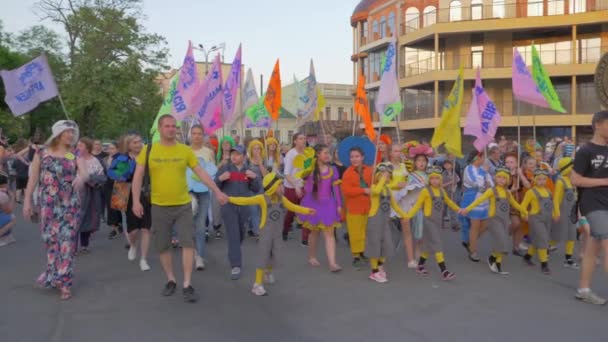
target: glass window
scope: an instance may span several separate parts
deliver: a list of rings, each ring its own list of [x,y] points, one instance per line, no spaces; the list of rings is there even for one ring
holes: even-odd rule
[[[594,63],[598,62],[601,56],[601,38],[597,37],[598,38],[590,38],[580,39],[579,42],[580,49],[579,53],[579,57],[580,63]]]
[[[385,16],[382,16],[380,22],[380,38],[384,38],[386,35],[386,29],[387,25],[386,18]]]
[[[570,14],[587,12],[586,11],[586,0],[570,0],[569,3],[569,12]]]
[[[541,0],[530,0],[528,1],[527,12],[527,16],[543,16],[543,1]]]
[[[252,135],[252,133],[250,129],[246,130],[245,131],[245,137],[246,137],[250,138]]]
[[[505,1],[503,0],[493,0],[492,6],[492,14],[493,18],[505,18]]]
[[[342,107],[338,107],[338,120],[347,120],[347,118],[344,112],[344,108]]]
[[[234,135],[232,136],[237,135],[237,130],[231,130],[231,135]]]
[[[450,3],[449,21],[461,21],[462,19],[462,6],[460,1],[456,0],[455,0]]]
[[[331,118],[331,107],[327,106],[326,108],[325,115],[325,120],[330,120]]]
[[[471,66],[474,68],[479,67],[483,67],[483,46],[473,46],[471,49]]]
[[[261,137],[265,137],[266,135],[266,130],[261,129],[259,132],[259,136]]]
[[[395,36],[395,16],[394,12],[392,12],[389,14],[388,21],[388,31],[387,36]]]
[[[561,15],[565,14],[565,0],[551,0],[547,2],[548,8],[547,7],[548,15]]]
[[[423,13],[424,13],[423,20],[423,27],[429,26],[435,24],[436,22],[437,14],[436,7],[434,6],[427,6],[426,8],[425,6]]]
[[[471,3],[471,19],[474,20],[479,20],[483,18],[483,9],[482,0],[472,0]]]
[[[419,11],[416,7],[410,7],[405,11],[406,32],[412,32],[418,30],[420,22]]]
[[[372,39],[377,39],[378,29],[378,22],[375,20],[372,25],[373,35],[372,34]]]

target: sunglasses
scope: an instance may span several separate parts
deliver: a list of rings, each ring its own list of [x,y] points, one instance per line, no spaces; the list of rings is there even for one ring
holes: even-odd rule
[[[63,123],[64,126],[71,128],[77,128],[77,124],[73,121],[69,120],[65,120]]]
[[[394,168],[393,165],[381,164],[382,165],[378,165],[376,169],[378,173],[379,172],[393,172]]]

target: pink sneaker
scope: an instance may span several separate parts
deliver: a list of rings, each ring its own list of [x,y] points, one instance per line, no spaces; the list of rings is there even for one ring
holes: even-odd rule
[[[383,266],[379,266],[378,269],[378,273],[379,273],[385,278],[387,278],[387,274]]]
[[[369,279],[370,279],[377,282],[378,283],[385,283],[388,281],[385,276],[384,276],[379,272],[372,272],[369,277]]]

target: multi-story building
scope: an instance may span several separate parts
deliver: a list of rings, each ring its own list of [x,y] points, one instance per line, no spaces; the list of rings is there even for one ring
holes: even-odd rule
[[[353,77],[356,83],[359,72],[363,72],[366,78],[370,108],[373,109],[379,85],[381,61],[393,34],[398,36],[398,75],[404,109],[399,119],[398,127],[409,138],[430,138],[434,127],[438,125],[441,112],[441,105],[454,83],[460,64],[465,68],[465,96],[461,115],[465,116],[470,103],[476,68],[480,67],[484,86],[503,118],[498,134],[514,137],[520,124],[524,136],[532,135],[532,127],[536,127],[537,136],[573,135],[581,138],[590,135],[590,115],[600,108],[593,81],[593,76],[598,61],[608,49],[608,0],[362,0],[351,17],[353,32]],[[567,113],[562,114],[516,101],[512,95],[511,68],[513,48],[517,48],[530,66],[532,43],[537,47],[542,61]]]

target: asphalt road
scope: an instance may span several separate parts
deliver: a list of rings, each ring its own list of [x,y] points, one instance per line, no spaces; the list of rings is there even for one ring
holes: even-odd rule
[[[0,249],[0,342],[32,341],[73,342],[114,341],[350,341],[553,341],[608,341],[606,322],[607,308],[579,303],[573,298],[579,271],[562,268],[562,256],[554,254],[550,263],[554,275],[543,276],[538,268],[530,269],[519,259],[511,256],[505,259],[505,269],[512,273],[507,277],[491,274],[484,263],[472,264],[467,258],[455,232],[444,231],[447,266],[457,274],[457,279],[448,283],[441,281],[434,262],[429,263],[430,277],[422,278],[406,268],[403,250],[388,262],[389,283],[377,284],[368,279],[368,271],[354,271],[350,265],[348,246],[341,242],[338,249],[339,261],[345,270],[339,274],[331,274],[327,271],[322,244],[320,250],[321,268],[312,268],[306,264],[306,250],[294,239],[286,243],[281,264],[276,269],[277,283],[267,287],[268,297],[256,297],[250,293],[254,271],[252,264],[256,243],[249,237],[244,243],[244,276],[238,281],[230,281],[225,240],[212,241],[209,246],[207,270],[194,273],[193,285],[202,297],[197,304],[183,303],[180,289],[173,298],[160,297],[165,280],[155,253],[148,259],[153,270],[145,273],[140,271],[137,262],[128,262],[122,240],[107,240],[107,227],[93,237],[91,254],[77,258],[74,297],[66,302],[60,301],[57,291],[36,289],[34,280],[44,267],[45,257],[36,226],[21,220],[16,229],[17,243]],[[595,291],[604,296],[608,295],[605,273],[598,271],[595,278]],[[479,253],[487,256],[489,244],[485,236]]]

